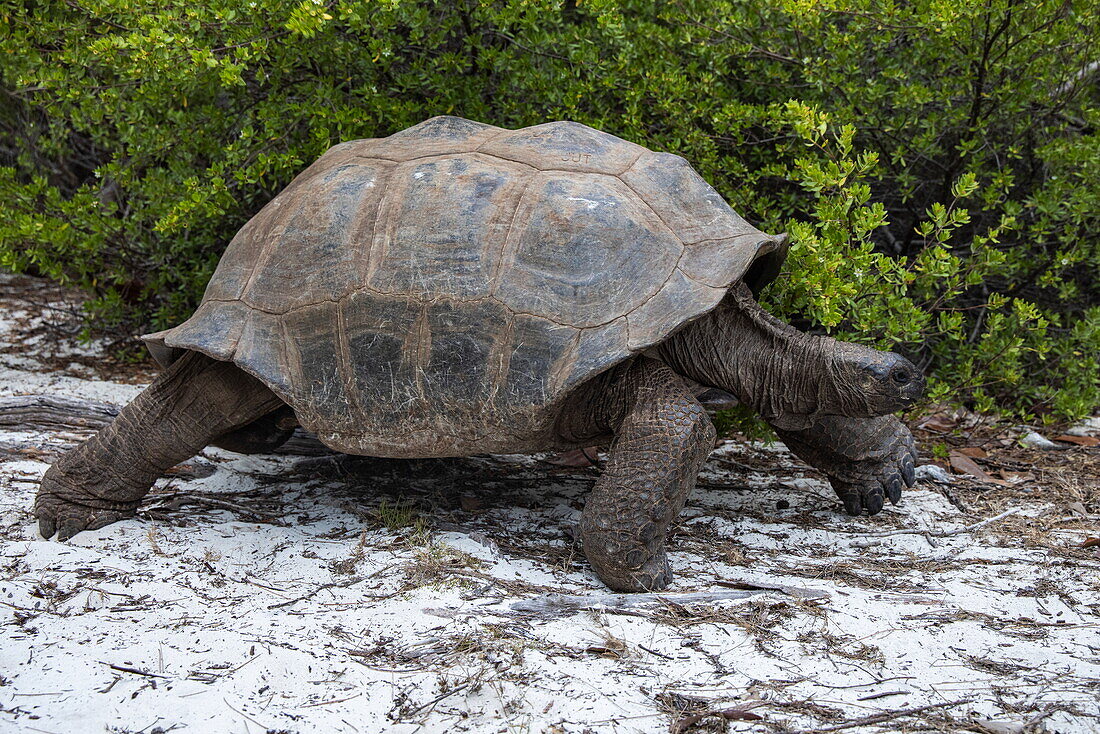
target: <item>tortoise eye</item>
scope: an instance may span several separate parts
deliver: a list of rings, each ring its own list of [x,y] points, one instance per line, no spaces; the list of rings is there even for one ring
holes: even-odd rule
[[[891,378],[896,384],[903,385],[909,383],[911,379],[906,370],[898,369],[891,372]]]

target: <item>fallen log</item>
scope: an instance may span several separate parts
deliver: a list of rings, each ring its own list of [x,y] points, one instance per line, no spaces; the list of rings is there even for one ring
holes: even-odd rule
[[[38,395],[0,397],[0,430],[21,431],[28,430],[54,432],[63,431],[78,434],[91,434],[109,424],[118,414],[121,407],[111,403],[52,395]],[[335,453],[319,441],[311,434],[299,428],[289,440],[273,453],[288,455],[317,456]],[[9,454],[22,448],[41,450],[47,455],[74,445],[75,441],[56,439],[48,442],[51,451],[39,442],[31,442],[22,447],[10,442],[4,442]]]
[[[0,428],[12,430],[24,430],[28,429],[52,431],[61,430],[71,430],[91,432],[99,430],[111,422],[118,415],[119,407],[111,403],[48,395],[24,395],[0,398]]]

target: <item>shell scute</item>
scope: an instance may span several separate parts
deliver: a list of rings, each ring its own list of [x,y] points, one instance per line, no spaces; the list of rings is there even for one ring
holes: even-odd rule
[[[714,288],[690,279],[677,269],[655,295],[626,317],[629,332],[628,348],[633,351],[643,349],[661,340],[685,322],[683,313],[703,314],[717,305],[725,295],[727,288]]]
[[[341,303],[341,317],[348,351],[349,369],[348,381],[362,408],[358,417],[361,422],[359,429],[368,431],[373,424],[394,422],[403,418],[417,405],[421,395],[416,373],[420,347],[420,323],[423,307],[419,302],[400,297],[389,297],[366,291],[361,291],[351,295]]]
[[[753,231],[737,236],[715,241],[704,241],[687,246],[678,266],[684,274],[696,281],[712,287],[725,288],[747,271],[752,262],[763,254],[774,249],[773,239],[758,231]]]
[[[488,294],[499,251],[512,220],[525,178],[508,165],[498,165],[477,156],[462,156],[413,161],[399,165],[390,176],[385,207],[371,257],[368,285],[374,290],[426,297],[449,296],[466,299]]]
[[[286,395],[293,389],[285,350],[283,324],[280,316],[251,308],[246,318],[235,352],[234,361],[244,370],[268,383],[276,393]]]
[[[681,241],[688,245],[704,240],[719,240],[738,236],[755,229],[736,213],[714,189],[681,157],[673,154],[648,152],[620,177],[640,196],[644,199],[672,230]]]
[[[311,195],[291,199],[280,205],[280,210],[267,234],[243,299],[258,309],[280,313],[324,300],[336,300],[358,287],[360,263],[367,254],[359,244],[370,242],[378,208],[391,164],[374,161],[351,161],[314,176],[311,185]],[[309,288],[301,288],[302,282],[309,283]]]
[[[555,375],[564,372],[575,356],[572,348],[577,336],[577,330],[540,317],[526,314],[518,314],[514,321],[512,342],[507,373],[497,397],[496,404],[502,413],[507,414],[515,412],[513,406],[544,406],[554,394]]]
[[[554,122],[502,133],[480,147],[480,152],[523,163],[542,170],[559,170],[577,172],[617,174],[627,169],[646,149],[609,134],[576,122]]]
[[[208,301],[201,304],[192,317],[183,324],[171,330],[162,333],[165,346],[174,348],[178,347],[191,348],[209,355],[222,358],[232,357],[237,348],[245,321],[250,310],[248,306],[238,301]]]
[[[472,152],[480,145],[502,132],[502,128],[451,116],[437,116],[385,138],[375,140],[366,155],[401,162],[429,156]]]
[[[340,321],[335,303],[326,302],[320,304],[291,311],[281,316],[287,350],[287,370],[291,387],[292,405],[303,425],[312,428],[327,426],[346,428],[356,426],[357,421],[351,396],[346,388],[345,375],[341,365],[343,351],[340,341]]]
[[[511,343],[502,343],[510,336],[509,323],[511,316],[507,309],[497,302],[488,299],[477,302],[459,303],[445,300],[431,304],[426,312],[427,349],[419,361],[425,399],[424,412],[443,417],[451,425],[459,426],[476,419],[497,389],[503,370],[504,351],[511,348]]]
[[[574,358],[562,385],[563,389],[567,390],[602,372],[619,361],[619,355],[630,352],[628,322],[625,316],[598,327],[581,330],[574,353]]]
[[[601,175],[546,172],[533,177],[517,213],[512,239],[505,250],[496,297],[517,312],[531,313],[562,324],[585,328],[608,322],[630,311],[659,289],[675,266],[683,246],[623,183],[616,178]]]

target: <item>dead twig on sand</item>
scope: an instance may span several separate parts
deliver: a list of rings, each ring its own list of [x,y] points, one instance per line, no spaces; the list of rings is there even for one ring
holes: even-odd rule
[[[1018,507],[1010,509],[995,516],[962,528],[948,531],[933,531],[921,529],[904,529],[862,534],[862,538],[885,537],[906,534],[912,534],[938,538],[944,538],[969,533],[1022,511],[1023,508]]]
[[[167,679],[171,676],[153,673],[130,667],[117,665],[101,661],[102,664],[106,665],[111,669],[120,672],[128,673],[147,677]]]
[[[302,601],[310,599],[322,591],[334,589],[345,589],[365,581],[370,577],[357,577],[347,581],[326,583],[321,585],[304,595],[267,606],[269,610],[290,606]],[[391,598],[402,592],[399,590],[394,592],[383,594],[363,594],[358,597],[359,600],[383,600]]]
[[[686,716],[670,726],[670,734],[685,734],[706,718],[721,718],[726,720],[749,721],[761,721],[763,717],[749,711],[747,706],[743,708],[732,708],[724,710],[711,710]],[[763,703],[756,703],[752,707],[763,705]]]
[[[871,715],[847,722],[827,727],[812,729],[817,734],[836,731],[886,722],[899,718],[916,714],[929,710],[954,706],[968,703],[970,699],[960,699],[955,701],[946,702],[907,709],[894,710]]]
[[[306,708],[331,705],[341,703],[360,697],[365,694],[361,692],[345,698],[312,703],[302,704],[302,708]]]
[[[866,701],[895,696],[900,695],[908,695],[912,694],[912,690],[896,690],[870,694],[871,695],[864,696],[857,699],[859,701]]]
[[[223,701],[227,707],[239,715],[256,725],[267,731],[271,731],[271,727],[266,726],[251,716],[238,709],[233,706],[223,697]]]
[[[470,682],[465,682],[448,691],[437,696],[430,701],[419,706],[406,714],[404,718],[408,719],[431,707],[433,707],[440,702],[445,699],[469,688],[471,684]]]
[[[804,599],[820,599],[830,597],[825,591],[778,585],[751,589],[724,590],[718,591],[662,594],[658,593],[571,595],[554,594],[519,601],[510,605],[511,611],[548,618],[564,616],[585,610],[615,611],[644,605],[671,602],[679,604],[702,603],[733,599],[742,599],[773,591]]]
[[[259,522],[273,523],[273,519],[269,516],[257,512],[241,505],[212,497],[187,493],[180,493],[156,498],[158,503],[143,508],[144,512],[171,511],[177,510],[186,505],[203,505],[217,509],[230,511]]]

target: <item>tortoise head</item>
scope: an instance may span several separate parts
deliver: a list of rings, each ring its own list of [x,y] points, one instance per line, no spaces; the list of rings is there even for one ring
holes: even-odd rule
[[[859,417],[870,417],[892,413],[909,406],[916,402],[924,393],[925,381],[919,369],[906,358],[896,353],[879,351],[860,345],[836,341],[835,358],[830,368],[836,390],[837,405],[826,405],[824,412]]]

